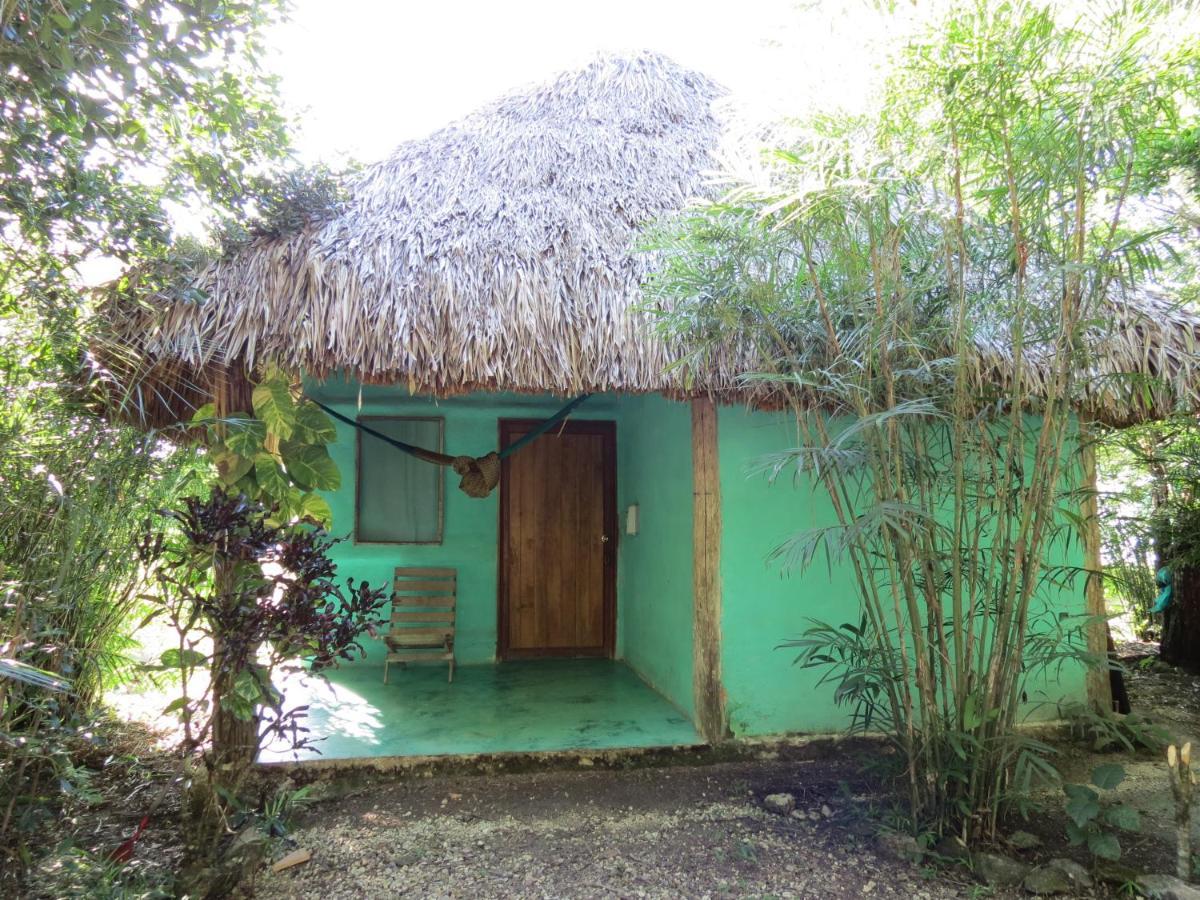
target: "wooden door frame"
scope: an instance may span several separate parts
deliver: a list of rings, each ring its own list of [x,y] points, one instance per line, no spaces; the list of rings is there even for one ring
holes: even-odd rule
[[[616,494],[616,422],[612,420],[589,420],[569,420],[538,440],[551,439],[558,434],[590,434],[603,436],[603,518],[605,533],[610,537],[604,548],[602,597],[603,645],[600,653],[591,655],[612,659],[615,655],[616,625],[617,523]],[[573,648],[514,650],[509,647],[508,589],[506,571],[507,535],[510,493],[508,489],[509,467],[506,461],[502,464],[499,488],[498,519],[497,656],[498,660],[575,656],[586,655]],[[502,449],[512,443],[512,432],[530,429],[541,424],[541,419],[498,419],[499,445]]]

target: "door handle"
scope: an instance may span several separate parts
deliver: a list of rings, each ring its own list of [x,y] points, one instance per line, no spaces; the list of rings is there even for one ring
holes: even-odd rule
[[[601,543],[608,543],[610,539],[608,535],[601,535],[600,539]]]

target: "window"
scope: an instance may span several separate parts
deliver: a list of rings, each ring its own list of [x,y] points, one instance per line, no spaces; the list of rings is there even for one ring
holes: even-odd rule
[[[442,539],[444,471],[442,467],[416,458],[381,440],[360,430],[358,434],[358,451],[355,541],[363,543],[440,543]],[[443,418],[425,418],[361,417],[360,421],[369,427],[392,438],[430,450],[443,451]]]

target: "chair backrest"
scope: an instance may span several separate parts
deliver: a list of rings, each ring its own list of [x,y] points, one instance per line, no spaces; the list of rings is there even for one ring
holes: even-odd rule
[[[411,568],[397,567],[395,571],[389,636],[389,643],[412,647],[441,647],[454,640],[456,604],[456,570],[452,568]]]

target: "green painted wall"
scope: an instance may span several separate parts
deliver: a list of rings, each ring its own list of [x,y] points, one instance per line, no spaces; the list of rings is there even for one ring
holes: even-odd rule
[[[691,476],[689,407],[657,397],[620,397],[607,395],[590,397],[572,416],[617,421],[617,560],[617,655],[690,717],[692,708],[691,579]],[[459,599],[456,657],[460,665],[494,661],[497,637],[498,492],[483,500],[468,497],[457,488],[458,475],[444,468],[444,531],[441,545],[358,544],[353,540],[357,441],[353,428],[338,422],[338,440],[329,449],[343,476],[342,488],[326,494],[334,515],[333,535],[345,539],[332,550],[340,575],[387,585],[396,566],[452,566],[458,569]],[[497,447],[499,419],[547,417],[563,405],[559,398],[502,394],[474,394],[440,401],[411,396],[401,387],[362,386],[360,410],[358,384],[331,380],[307,389],[346,416],[442,416],[446,453],[479,455]],[[638,502],[642,524],[637,536],[624,535],[626,509]],[[380,641],[368,644],[368,661],[376,663],[383,652]]]
[[[836,524],[836,517],[823,492],[782,478],[771,486],[765,476],[747,474],[757,460],[796,444],[795,425],[785,416],[723,406],[719,412],[719,459],[722,499],[721,574],[724,594],[722,667],[730,724],[735,734],[836,731],[847,723],[846,711],[833,703],[831,685],[818,686],[819,670],[804,670],[793,665],[796,652],[777,648],[780,641],[801,635],[810,617],[836,624],[858,620],[856,593],[848,567],[829,571],[822,561],[804,572],[785,573],[779,563],[768,564],[767,557],[788,535],[814,527]],[[1049,718],[1055,710],[1038,702],[1085,697],[1084,672],[1077,664],[1030,684],[1030,714]],[[1074,589],[1060,593],[1058,609],[1079,615],[1085,610],[1081,580]],[[1063,563],[1083,565],[1082,547],[1077,541],[1054,548]]]
[[[692,495],[690,406],[654,395],[622,398],[618,436],[618,492],[621,511],[618,592],[619,626],[624,659],[649,683],[690,716],[694,715],[692,676]],[[632,503],[639,506],[639,528],[636,537],[625,534],[625,512]]]
[[[792,652],[775,649],[781,640],[801,634],[808,617],[839,623],[855,616],[856,598],[847,572],[816,567],[801,575],[767,563],[766,557],[788,534],[835,521],[823,494],[782,481],[769,486],[763,476],[748,477],[747,470],[758,458],[794,444],[794,431],[785,417],[725,406],[719,410],[719,458],[723,512],[721,574],[724,592],[722,665],[731,725],[737,734],[835,731],[846,724],[846,711],[833,705],[831,685],[817,687],[819,673],[795,668]],[[620,397],[605,395],[590,398],[574,415],[617,421],[618,456],[617,653],[645,680],[687,714],[694,715],[692,684],[692,508],[690,408],[657,396]],[[334,514],[333,534],[346,539],[333,550],[340,574],[387,586],[395,565],[454,566],[459,572],[458,661],[463,664],[493,662],[496,650],[498,495],[480,501],[457,490],[457,475],[445,468],[444,540],[439,545],[375,545],[354,543],[355,439],[353,428],[338,424],[338,441],[330,449],[343,475],[343,488],[326,495]],[[536,418],[552,414],[563,403],[559,398],[502,394],[475,394],[443,401],[409,396],[403,388],[363,386],[359,410],[359,385],[332,380],[308,389],[344,414],[444,416],[446,452],[478,455],[496,447],[500,418]],[[1033,690],[1031,700],[1084,695],[1083,673],[1072,666]],[[639,507],[639,535],[625,535],[626,510],[635,502]],[[1063,596],[1062,609],[1082,612],[1082,590]],[[1082,564],[1081,546],[1061,547],[1063,560]],[[382,646],[374,641],[368,648],[373,663],[382,654]]]
[[[442,544],[426,545],[356,544],[353,533],[354,521],[356,444],[354,428],[337,422],[338,439],[329,449],[342,474],[342,488],[325,494],[333,513],[333,536],[345,539],[332,550],[340,581],[348,576],[389,587],[395,566],[446,566],[458,569],[458,616],[456,655],[459,664],[485,663],[496,659],[498,543],[498,491],[485,499],[471,498],[458,489],[459,475],[444,467],[444,535]],[[443,416],[446,453],[481,455],[497,447],[499,418],[536,418],[550,416],[564,403],[558,398],[504,394],[475,394],[439,401],[409,395],[403,387],[362,386],[362,409],[358,409],[359,384],[332,380],[307,386],[311,394],[346,415]],[[617,419],[617,402],[614,396],[593,396],[574,416],[580,418]],[[367,646],[371,662],[382,656],[382,642],[374,641]]]

